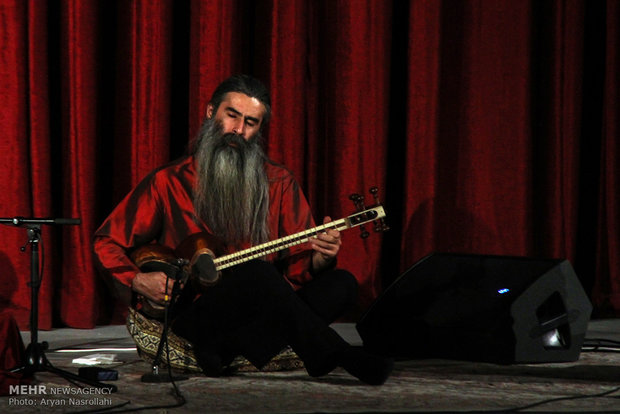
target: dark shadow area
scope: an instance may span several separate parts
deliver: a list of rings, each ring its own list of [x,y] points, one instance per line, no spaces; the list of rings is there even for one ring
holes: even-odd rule
[[[18,287],[18,277],[9,257],[4,252],[0,251],[0,267],[1,271],[0,280],[0,312],[5,310],[18,309],[21,311],[26,311],[29,309],[15,304],[12,299]]]
[[[386,183],[386,189],[379,189],[383,194],[387,217],[386,222],[390,226],[390,230],[382,235],[382,250],[380,267],[382,271],[381,280],[383,289],[387,288],[397,276],[399,272],[401,245],[403,233],[401,220],[403,216],[403,194],[406,194],[403,167],[406,163],[407,135],[407,106],[403,103],[407,102],[408,86],[408,68],[406,62],[409,45],[409,2],[395,1],[392,4],[392,31],[390,77],[389,89],[390,93],[388,120],[388,137]]]

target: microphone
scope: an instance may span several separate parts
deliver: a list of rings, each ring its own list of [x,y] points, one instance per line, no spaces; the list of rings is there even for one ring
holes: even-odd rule
[[[81,224],[81,219],[77,218],[57,218],[55,219],[51,219],[55,221],[54,222],[53,224],[60,225],[77,225]]]

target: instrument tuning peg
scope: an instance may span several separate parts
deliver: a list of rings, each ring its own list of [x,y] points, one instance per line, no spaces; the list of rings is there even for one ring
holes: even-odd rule
[[[363,239],[368,238],[370,234],[365,228],[362,224],[360,227],[361,235],[360,233],[360,237]]]
[[[382,231],[382,225],[380,221],[380,220],[374,222],[374,232],[377,233]]]
[[[375,205],[379,205],[378,193],[378,189],[376,186],[372,186],[369,191],[372,195],[374,198]]]
[[[381,219],[375,222],[374,231],[377,232],[385,232],[389,230],[390,230],[390,228],[385,222],[384,218],[381,218]]]
[[[363,204],[364,197],[360,194],[355,193],[350,195],[349,199],[352,200],[357,210],[361,212],[365,209],[364,202]]]
[[[385,218],[381,218],[381,219],[375,222],[374,225],[374,231],[377,232],[384,232],[389,230],[390,228],[385,222]],[[369,189],[369,192],[373,195],[375,203],[377,206],[381,204],[380,203],[378,195],[378,189],[375,185]]]

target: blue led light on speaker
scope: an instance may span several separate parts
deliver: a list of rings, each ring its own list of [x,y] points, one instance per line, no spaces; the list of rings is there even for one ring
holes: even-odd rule
[[[504,289],[499,289],[497,292],[500,294],[504,294],[509,292],[511,290],[507,288],[502,288]]]

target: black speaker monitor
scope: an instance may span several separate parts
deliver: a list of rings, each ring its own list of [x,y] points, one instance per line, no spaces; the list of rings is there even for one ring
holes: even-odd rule
[[[436,253],[422,259],[403,274],[378,298],[357,324],[357,328],[366,348],[377,353],[399,358],[442,358],[500,363],[566,362],[578,360],[586,332],[592,307],[571,265],[567,260],[483,255],[442,254]]]

